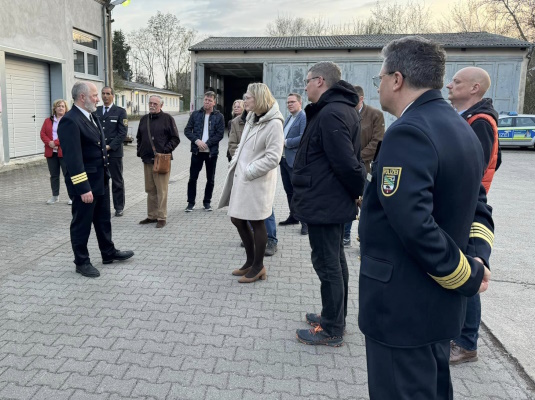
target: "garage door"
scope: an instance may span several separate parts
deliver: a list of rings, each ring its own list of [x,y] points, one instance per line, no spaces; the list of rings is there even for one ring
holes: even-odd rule
[[[9,146],[10,158],[13,158],[43,153],[44,147],[40,137],[40,130],[45,118],[50,116],[51,109],[49,64],[15,57],[6,56],[7,103]]]

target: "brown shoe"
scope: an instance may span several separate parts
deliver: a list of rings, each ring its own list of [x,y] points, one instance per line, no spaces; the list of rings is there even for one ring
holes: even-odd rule
[[[162,228],[166,226],[166,220],[157,220],[156,228]]]
[[[145,219],[139,222],[139,224],[146,224],[155,223],[159,220],[155,219],[145,218]]]
[[[265,267],[264,267],[254,276],[249,278],[244,275],[237,281],[240,283],[250,283],[254,282],[258,280],[266,280],[267,276]]]
[[[478,361],[477,350],[471,351],[465,349],[458,345],[454,341],[450,341],[450,359],[449,361],[450,365],[455,365],[468,362],[473,362]]]
[[[247,267],[249,268],[241,269],[236,269],[232,271],[232,275],[237,276],[243,276],[247,274],[250,271],[251,267]]]

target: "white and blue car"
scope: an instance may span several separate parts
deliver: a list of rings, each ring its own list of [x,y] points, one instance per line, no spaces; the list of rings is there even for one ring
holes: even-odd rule
[[[518,114],[515,112],[508,112],[510,113],[500,115],[498,122],[498,129],[499,143],[501,147],[511,146],[524,147],[535,147],[535,115]]]

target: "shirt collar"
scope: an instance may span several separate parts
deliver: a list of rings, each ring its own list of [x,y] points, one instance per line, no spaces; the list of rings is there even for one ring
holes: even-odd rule
[[[405,108],[401,114],[400,117],[404,114],[407,109],[414,103],[414,101],[410,103],[405,107]]]
[[[90,113],[84,109],[75,104],[75,105],[86,117],[87,118],[91,121]]]

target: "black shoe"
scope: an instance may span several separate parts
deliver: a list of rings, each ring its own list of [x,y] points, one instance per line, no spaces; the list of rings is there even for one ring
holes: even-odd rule
[[[293,216],[289,216],[285,221],[280,221],[278,225],[283,226],[288,225],[292,225],[299,224],[299,221],[294,218]]]
[[[350,238],[344,238],[343,241],[343,246],[346,247],[351,247],[351,243]]]
[[[302,223],[301,230],[301,235],[308,235],[308,225],[306,223]]]
[[[188,203],[188,204],[184,211],[187,212],[192,212],[194,209],[194,204],[190,203]]]
[[[86,264],[76,266],[76,272],[81,274],[83,276],[93,278],[99,277],[100,275],[99,271],[90,263],[86,263]]]
[[[326,334],[320,326],[315,327],[310,329],[300,329],[296,330],[296,336],[298,340],[302,343],[310,345],[324,345],[332,347],[338,347],[343,345],[343,336],[330,336]]]
[[[207,211],[213,211],[212,207],[211,207],[210,203],[205,203],[204,206],[204,210]]]
[[[119,217],[123,216],[124,212],[123,210],[116,210],[115,212],[115,216],[118,217]]]
[[[307,313],[306,316],[306,322],[310,325],[314,327],[319,326],[321,321],[321,316],[320,314],[312,313]]]
[[[277,245],[274,241],[268,240],[268,242],[265,251],[265,256],[273,256],[277,251]]]
[[[112,261],[123,261],[128,259],[134,256],[134,252],[129,250],[127,251],[122,251],[116,250],[115,254],[112,255],[111,258],[107,259],[103,259],[102,263],[105,264],[110,264],[114,262]]]

